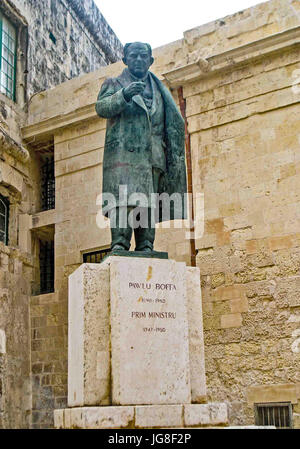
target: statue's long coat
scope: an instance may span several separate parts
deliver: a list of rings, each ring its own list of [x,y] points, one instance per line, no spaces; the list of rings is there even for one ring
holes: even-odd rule
[[[96,111],[99,116],[108,119],[107,123],[103,164],[103,186],[102,191],[111,193],[116,197],[118,207],[119,195],[119,185],[127,185],[129,198],[132,193],[139,192],[145,194],[148,199],[153,191],[151,151],[151,123],[148,110],[141,96],[136,94],[130,102],[126,102],[123,95],[123,88],[127,87],[132,81],[129,75],[128,69],[125,69],[119,77],[107,79],[103,84],[98,96],[96,107]],[[177,192],[183,196],[186,191],[185,144],[185,130],[184,121],[169,91],[157,77],[151,74],[161,93],[164,104],[165,117],[166,171],[161,178],[158,193],[166,192],[170,195]],[[170,219],[177,219],[186,218],[186,212],[184,207],[173,207],[172,201]],[[155,220],[164,221],[160,213]],[[127,204],[136,206],[136,203],[132,204]]]

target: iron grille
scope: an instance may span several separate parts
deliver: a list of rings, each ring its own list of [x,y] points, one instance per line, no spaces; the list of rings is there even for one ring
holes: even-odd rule
[[[2,241],[6,246],[8,243],[8,233],[9,213],[9,203],[8,199],[0,195],[0,241]]]
[[[86,263],[101,263],[104,258],[110,251],[110,249],[108,248],[106,249],[100,250],[83,254],[83,262]]]
[[[40,294],[42,294],[54,292],[54,241],[40,241]]]
[[[55,208],[55,185],[54,162],[54,158],[49,156],[44,164],[41,169],[42,181],[42,211],[53,209]]]
[[[277,428],[292,428],[292,410],[291,403],[263,403],[261,404],[255,404],[255,424],[258,426],[274,426]]]

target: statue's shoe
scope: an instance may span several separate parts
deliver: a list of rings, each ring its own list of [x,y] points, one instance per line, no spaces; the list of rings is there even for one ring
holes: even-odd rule
[[[116,251],[120,250],[124,251],[127,249],[125,248],[121,245],[116,244],[116,245],[113,246],[113,248],[111,248],[111,253],[112,251]]]
[[[149,248],[150,247],[146,247],[142,249],[137,249],[134,251],[149,252],[149,253],[153,252],[153,249]]]

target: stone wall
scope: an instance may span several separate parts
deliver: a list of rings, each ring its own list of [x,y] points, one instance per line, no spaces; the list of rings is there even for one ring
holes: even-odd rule
[[[67,313],[66,307],[66,303],[58,301],[55,293],[31,297],[30,307],[32,342],[31,350],[32,372],[32,428],[45,428],[53,426],[53,408],[61,408],[65,406],[67,393],[66,388],[66,378],[67,366],[65,348],[67,348],[67,326],[65,321],[65,317]]]
[[[26,428],[31,425],[31,381],[30,374],[31,370],[30,361],[30,331],[29,302],[31,294],[32,270],[36,262],[31,250],[27,252],[20,248],[19,222],[19,218],[22,213],[28,210],[32,203],[34,204],[33,181],[34,173],[30,162],[24,163],[8,152],[3,152],[0,167],[1,178],[0,193],[9,199],[10,206],[9,211],[9,246],[5,246],[1,241],[0,248],[0,331],[5,341],[2,350],[0,364],[0,397],[0,427]]]
[[[35,145],[35,138],[24,145],[20,129],[27,120],[26,113],[30,98],[34,93],[50,88],[66,80],[91,71],[120,59],[122,45],[93,2],[89,0],[79,2],[63,0],[40,1],[26,0],[1,0],[0,9],[17,28],[16,103],[0,93],[0,194],[10,199],[8,247],[0,243],[0,428],[29,428],[33,420],[34,427],[46,427],[54,423],[52,409],[63,404],[61,399],[66,393],[60,386],[65,383],[65,373],[61,380],[59,375],[66,372],[66,365],[60,365],[54,349],[64,347],[62,340],[65,331],[60,330],[53,334],[52,321],[56,324],[65,321],[66,312],[57,307],[55,296],[44,308],[48,295],[30,297],[38,291],[39,265],[38,257],[39,253],[38,237],[41,227],[44,234],[54,225],[45,219],[45,215],[35,216],[41,209],[41,150],[52,145],[53,136]],[[64,321],[56,316],[60,312],[64,315]],[[41,331],[41,322],[46,329]],[[52,389],[57,399],[53,399]]]
[[[32,262],[29,257],[27,259],[17,250],[9,249],[1,243],[0,251],[1,257],[1,261],[0,276],[1,280],[0,301],[1,312],[0,317],[0,326],[2,337],[2,342],[5,338],[6,343],[2,345],[2,350],[0,350],[0,428],[23,428],[30,427],[31,421],[31,381],[30,374],[31,370],[30,361],[30,335],[29,310],[28,306],[30,295],[30,283]]]
[[[30,331],[29,302],[32,292],[33,269],[37,262],[30,244],[26,249],[20,242],[24,239],[21,228],[21,217],[36,207],[37,199],[35,186],[37,175],[35,168],[35,154],[29,152],[16,141],[19,137],[15,119],[24,119],[24,114],[12,102],[1,109],[6,111],[0,132],[1,150],[0,173],[0,194],[9,199],[9,238],[8,247],[0,242],[0,331],[6,343],[0,351],[0,427],[22,428],[31,427],[31,400]]]
[[[284,47],[272,46],[263,38],[300,25],[299,2],[266,2],[240,14],[241,20],[234,24],[236,15],[208,27],[203,34],[200,28],[189,32],[193,43],[202,50],[197,53],[205,56],[205,43],[211,43],[212,54],[219,52],[219,56],[208,58],[211,63],[210,72],[199,74],[197,79],[185,83],[184,92],[193,157],[194,192],[204,192],[205,210],[204,236],[196,241],[197,264],[200,268],[202,282],[208,392],[210,399],[229,402],[230,421],[233,425],[254,423],[254,403],[265,401],[265,386],[272,388],[275,393],[269,396],[267,402],[290,401],[286,386],[296,390],[293,399],[294,425],[299,426],[299,372],[297,368],[299,361],[299,268],[300,264],[299,219],[300,168],[299,161],[300,114],[299,103],[299,73],[300,65],[298,32]],[[226,62],[221,70],[221,29],[227,39],[222,45]],[[240,44],[247,45],[235,53],[228,52]],[[261,39],[259,52],[255,47],[255,41]],[[262,13],[258,21],[253,19],[258,12]],[[256,395],[252,395],[252,386],[257,386]],[[228,48],[229,39],[235,43]]]
[[[209,401],[228,402],[231,425],[254,424],[253,407],[256,402],[290,401],[293,405],[295,427],[299,426],[299,374],[296,367],[299,362],[299,244],[299,159],[298,155],[300,124],[298,75],[299,71],[299,2],[290,0],[273,0],[187,32],[183,39],[155,50],[153,71],[168,83],[177,101],[177,88],[182,85],[191,142],[194,193],[204,192],[205,210],[204,236],[196,239],[197,264],[200,268],[203,299],[206,366]],[[104,79],[121,72],[122,64],[117,63],[37,95],[31,101],[27,126],[22,130],[26,141],[54,136],[56,173],[55,264],[57,301],[63,314],[55,325],[59,328],[67,325],[67,277],[82,261],[82,252],[104,247],[109,243],[109,230],[99,230],[95,220],[99,209],[96,199],[101,190],[101,169],[105,129],[105,122],[95,116],[94,106],[98,91]],[[168,250],[172,259],[190,261],[189,244],[182,230],[159,229],[156,250]],[[64,336],[59,351],[60,366],[66,366],[66,341]],[[62,331],[46,331],[47,307],[42,312],[41,333]],[[40,343],[38,364],[48,343],[45,337]],[[53,401],[64,401],[63,396],[55,395]],[[207,58],[208,66],[202,61],[198,57]]]
[[[272,0],[259,3],[255,6],[238,12],[234,14],[184,32],[184,37],[185,51],[187,55],[187,62],[194,61],[198,56],[205,57],[218,54],[230,49],[239,47],[250,42],[254,42],[258,40],[297,26],[299,25],[299,16],[300,8],[298,0]]]
[[[216,400],[229,401],[231,408],[231,419],[234,424],[247,424],[253,419],[253,404],[247,404],[248,389],[253,385],[299,383],[299,349],[295,342],[299,332],[299,288],[300,282],[299,201],[300,187],[299,142],[300,122],[299,95],[292,92],[293,72],[300,69],[299,48],[266,59],[236,71],[216,76],[207,83],[195,82],[186,88],[189,128],[192,132],[195,190],[204,191],[205,205],[205,236],[197,242],[197,264],[200,268],[202,281],[206,354],[206,366],[209,394]],[[200,89],[201,104],[194,94]]]
[[[77,1],[73,0],[48,0],[41,2],[33,0],[5,0],[16,8],[26,21],[28,25],[27,76],[27,98],[30,98],[32,94],[50,88],[67,80],[92,71],[120,59],[122,52],[122,45],[92,0]]]

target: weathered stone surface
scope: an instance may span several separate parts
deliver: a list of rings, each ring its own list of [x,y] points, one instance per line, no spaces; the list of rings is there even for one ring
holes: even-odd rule
[[[0,329],[0,354],[5,354],[6,352],[6,335],[4,330],[2,329]]]
[[[187,309],[186,274],[186,264],[168,260],[123,258],[114,256],[104,261],[110,265],[111,299],[111,353],[112,375],[112,402],[117,405],[128,404],[172,404],[189,403],[191,399],[190,383]]]
[[[104,429],[125,428],[132,427],[134,420],[134,407],[126,406],[120,407],[82,407],[58,410],[54,410],[54,422],[55,428],[76,429],[74,428],[87,429]]]
[[[300,429],[300,414],[298,413],[294,413],[293,416],[293,428],[298,429]]]
[[[31,413],[32,405],[30,367],[30,323],[28,306],[29,302],[31,269],[24,263],[31,263],[30,258],[25,256],[20,250],[9,247],[0,242],[0,391],[0,428],[9,428],[13,427],[28,428],[31,424]],[[11,213],[10,218],[12,226],[10,239],[14,245],[15,239],[14,218]],[[4,194],[2,185],[0,185],[0,193]]]
[[[2,150],[3,150],[7,152],[13,156],[18,160],[24,163],[28,161],[29,157],[29,153],[24,147],[13,140],[5,131],[1,129],[0,132],[0,142]]]
[[[194,405],[181,404],[175,405],[158,405],[132,406],[87,407],[78,407],[59,410],[55,410],[54,415],[55,428],[66,429],[72,428],[91,429],[109,429],[132,428],[138,429],[147,428],[173,428],[196,427],[212,427],[225,426],[228,424],[227,407],[225,403],[212,403],[203,405],[198,404]]]
[[[37,143],[39,149],[46,147],[51,157],[53,135],[41,144],[34,139],[28,145],[23,142],[21,128],[27,120],[28,105],[33,93],[43,91],[78,75],[96,69],[120,58],[122,51],[122,45],[101,14],[93,1],[87,0],[79,2],[82,8],[80,17],[67,1],[55,0],[47,2],[37,2],[33,0],[1,0],[0,5],[1,13],[17,28],[16,59],[16,94],[14,100],[6,97],[2,90],[0,94],[1,155],[0,194],[9,199],[9,239],[7,247],[1,243],[0,288],[0,328],[5,330],[9,342],[0,375],[1,392],[0,419],[0,428],[53,427],[53,408],[66,407],[67,385],[67,320],[66,293],[59,304],[55,295],[29,298],[40,293],[39,266],[39,238],[54,234],[54,220],[46,230],[40,230],[41,226],[36,226],[32,232],[29,228],[30,218],[41,210],[41,167],[44,159],[31,147]],[[36,109],[37,116],[42,119],[43,107],[40,103]],[[66,250],[63,255],[65,261],[72,259]],[[93,29],[87,27],[88,18],[92,19]],[[78,107],[72,100],[73,111]],[[58,102],[52,111],[54,117]],[[101,48],[100,41],[106,41]],[[62,262],[62,256],[57,262]]]
[[[190,371],[191,393],[191,398],[193,403],[204,402],[206,398],[206,385],[205,366],[204,343],[203,328],[202,307],[202,303],[200,281],[200,273],[198,268],[191,267],[187,267],[186,271],[187,281],[187,298],[188,314],[189,336],[189,351]]]
[[[79,428],[77,429],[83,428],[81,429],[85,428],[85,419],[84,408],[71,408],[70,411],[70,420],[71,428]]]
[[[278,304],[281,304],[285,306],[296,307],[300,307],[300,276],[290,276],[290,277],[278,280],[274,294],[274,297]]]
[[[121,57],[122,46],[115,34],[111,29],[93,1],[89,0],[82,2],[71,0],[64,2],[57,0],[52,0],[50,14],[45,14],[43,3],[38,4],[33,0],[13,0],[15,5],[26,19],[29,25],[29,37],[28,60],[30,65],[28,77],[29,87],[29,94],[49,88],[83,73],[87,73],[117,60]],[[66,64],[66,55],[71,58],[70,63]],[[53,37],[49,37],[50,31]]]
[[[228,416],[227,405],[224,403],[210,403],[208,404],[198,404],[184,405],[184,420],[185,426],[205,426],[224,425],[228,424]]]
[[[10,185],[16,191],[18,195],[21,195],[21,193],[23,189],[23,179],[22,175],[20,175],[18,171],[11,167],[7,164],[1,161],[0,166],[0,183],[7,184],[5,185]]]
[[[294,384],[286,384],[260,385],[252,386],[248,387],[247,392],[247,400],[249,404],[273,402],[273,403],[280,402],[290,402],[294,404],[297,404],[300,398],[299,396],[300,390],[300,386],[299,382]]]
[[[239,313],[232,313],[230,314],[223,314],[221,317],[221,328],[226,328],[241,327],[242,323],[242,315]]]
[[[110,350],[109,317],[110,286],[109,281],[109,266],[101,264],[83,264],[69,277],[69,327],[68,350],[68,403],[69,407],[88,405],[108,405],[110,396]]]
[[[153,72],[159,75],[202,57],[222,62],[217,71],[200,72],[194,81],[185,80],[183,92],[187,107],[192,149],[194,193],[205,192],[205,229],[203,239],[196,239],[197,263],[201,271],[206,348],[205,349],[208,393],[213,400],[225,397],[230,405],[231,424],[254,423],[253,407],[247,405],[245,391],[255,380],[261,387],[286,384],[293,386],[298,381],[299,335],[298,296],[299,256],[299,163],[299,43],[284,40],[292,31],[298,37],[299,2],[295,0],[271,0],[239,13],[186,32],[183,39],[154,50]],[[0,288],[0,327],[7,333],[7,354],[1,357],[2,402],[3,412],[0,426],[28,427],[31,421],[30,410],[32,404],[32,427],[48,427],[53,425],[53,407],[62,407],[67,397],[67,277],[82,261],[82,252],[108,247],[109,229],[98,230],[96,219],[98,210],[96,199],[101,190],[99,178],[105,131],[104,120],[96,119],[94,109],[95,95],[105,78],[117,76],[121,64],[116,63],[33,96],[28,103],[29,115],[19,107],[26,103],[24,83],[17,82],[17,105],[1,95],[0,108],[1,125],[17,143],[22,143],[20,125],[26,123],[34,125],[23,130],[31,157],[26,166],[6,152],[2,153],[5,160],[21,177],[21,203],[16,203],[9,175],[1,186],[1,194],[10,196],[12,203],[10,219],[10,246],[17,249],[20,242],[19,214],[35,214],[39,209],[40,169],[37,152],[43,147],[43,135],[55,139],[55,157],[57,161],[55,245],[55,286],[57,294],[30,298],[32,284],[36,287],[38,276],[38,253],[34,249],[31,259],[21,252],[1,246]],[[37,44],[37,52],[30,51],[29,57],[39,74],[30,69],[28,95],[77,74],[80,66],[90,68],[76,47],[82,45],[77,24],[67,15],[67,27],[58,31],[50,25],[53,35],[59,38],[56,45],[49,39],[49,29],[39,22],[42,15],[36,1],[25,1],[12,1],[28,19],[32,45]],[[159,229],[157,233],[157,249],[169,252],[170,258],[190,263],[189,242],[181,229]],[[243,324],[239,327],[221,327],[221,316],[240,312]],[[69,33],[76,40],[65,43],[78,60],[71,63],[62,59],[64,38]],[[21,53],[24,49],[24,40],[18,54],[18,70],[25,71]],[[237,48],[235,62],[224,52]],[[42,30],[43,46],[32,30]],[[260,46],[259,59],[252,59],[255,46]],[[33,7],[37,12],[31,23],[28,15]],[[64,15],[60,14],[61,19],[52,26],[64,26]],[[286,388],[280,398],[289,400],[289,392]],[[32,233],[34,248],[38,247],[34,228]],[[30,326],[32,337],[31,353],[29,349]],[[177,102],[179,97],[175,88],[172,93]],[[31,322],[27,320],[29,301]],[[242,64],[231,67],[240,58]],[[32,370],[32,389],[29,381]]]
[[[111,386],[110,382],[109,323],[109,301],[112,313],[110,324],[111,328],[112,376],[113,400],[116,404],[137,403],[178,403],[189,402],[192,396],[194,402],[201,402],[205,400],[206,393],[201,298],[199,270],[169,260],[129,258],[115,256],[107,258],[102,264],[84,264],[69,277],[69,349],[68,406],[75,406],[109,404]],[[190,366],[193,373],[190,385]],[[150,317],[153,312],[158,312],[157,316]],[[157,355],[165,353],[164,358]],[[191,331],[188,337],[188,325]],[[151,377],[147,374],[151,369]]]
[[[168,427],[179,427],[183,426],[183,405],[154,405],[152,406],[139,406],[135,407],[135,428]]]
[[[64,416],[65,410],[63,409],[57,409],[59,410],[54,410],[54,427],[58,429],[62,429],[65,428]]]
[[[84,410],[85,420],[85,428],[89,429],[106,428],[122,428],[130,426],[134,419],[134,407],[91,407]]]
[[[247,426],[229,426],[224,428],[227,429],[235,429],[239,430],[240,429],[256,429],[260,430],[269,429],[276,429],[276,427],[274,426],[260,426],[251,425]]]
[[[64,409],[64,425],[66,429],[71,428],[71,411],[72,409],[70,408],[68,409]]]

